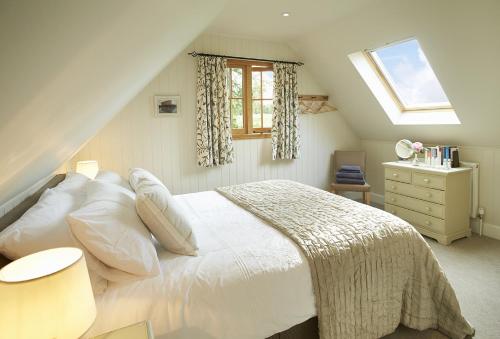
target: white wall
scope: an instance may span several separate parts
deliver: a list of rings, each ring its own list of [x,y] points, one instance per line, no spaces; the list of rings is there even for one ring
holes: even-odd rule
[[[98,159],[101,168],[114,170],[126,177],[130,167],[140,166],[148,169],[161,178],[175,194],[207,190],[218,186],[274,178],[287,178],[324,188],[328,186],[330,178],[330,156],[334,149],[354,149],[360,147],[359,140],[341,116],[336,112],[300,116],[300,125],[302,140],[302,158],[294,161],[272,161],[270,139],[248,140],[234,140],[236,158],[233,164],[209,169],[197,167],[195,149],[195,59],[185,54],[192,50],[232,55],[279,59],[297,60],[297,56],[285,45],[261,41],[211,35],[202,35],[173,61],[73,158],[70,165],[73,169],[77,160]],[[178,118],[154,118],[152,111],[152,99],[155,94],[181,95],[182,112]],[[319,88],[306,69],[307,65],[299,70],[299,94],[324,94],[323,90]]]
[[[485,147],[461,146],[460,151],[460,161],[478,162],[480,167],[479,174],[479,205],[486,209],[485,222],[490,229],[484,231],[496,233],[491,235],[496,237],[500,236],[500,198],[500,178],[497,173],[500,173],[500,147]],[[362,147],[367,153],[367,180],[372,186],[372,190],[375,194],[384,195],[384,170],[381,163],[387,161],[392,161],[397,160],[394,149],[395,144],[398,140],[390,141],[362,140]]]

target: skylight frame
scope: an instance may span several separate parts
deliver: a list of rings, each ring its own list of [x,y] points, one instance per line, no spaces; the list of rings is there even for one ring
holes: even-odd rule
[[[379,47],[371,49],[367,49],[363,52],[366,58],[375,72],[394,101],[399,108],[401,112],[424,112],[428,111],[439,112],[441,111],[446,112],[454,110],[451,102],[443,103],[437,105],[433,103],[431,104],[414,105],[410,106],[405,105],[395,88],[396,87],[392,80],[392,79],[385,67],[385,66],[376,53],[377,50],[413,40],[419,41],[414,37],[412,37],[407,39],[401,40]],[[434,73],[434,71],[429,62],[429,66]],[[439,81],[436,76],[437,81]]]

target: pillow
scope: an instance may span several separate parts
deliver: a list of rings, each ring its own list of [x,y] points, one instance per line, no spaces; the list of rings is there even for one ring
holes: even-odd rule
[[[184,255],[197,255],[198,249],[196,239],[191,226],[185,212],[168,190],[156,177],[142,169],[135,169],[131,171],[130,180],[137,194],[136,205],[137,212],[151,232],[162,246],[166,249],[172,252]]]
[[[73,234],[90,253],[111,269],[115,270],[111,273],[116,274],[116,270],[136,276],[154,276],[160,273],[159,261],[149,232],[137,215],[134,208],[135,203],[131,192],[117,185],[96,181],[87,184],[87,199],[82,208],[68,215],[67,219]],[[116,280],[126,280],[126,274],[119,277],[112,277]],[[101,272],[104,276],[107,272]]]
[[[155,182],[160,184],[163,185],[161,181],[155,176],[148,171],[144,169],[140,168],[134,168],[129,170],[129,183],[133,190],[136,191],[136,190],[139,185],[140,181],[145,180],[151,182]]]
[[[72,178],[68,181],[65,180],[60,184],[65,183],[62,190],[59,185],[53,189],[48,189],[43,193],[38,202],[34,205],[22,216],[16,221],[5,229],[0,234],[0,253],[13,260],[17,259],[36,252],[52,248],[63,247],[80,247],[75,241],[65,220],[66,215],[80,206],[81,202],[81,192],[76,191],[81,182],[78,176]],[[107,286],[107,282],[94,273],[90,267],[95,263],[96,259],[85,253],[85,257],[89,270],[89,275],[95,295],[104,292]]]
[[[70,231],[65,221],[66,215],[79,207],[79,199],[73,195],[65,192],[58,192],[52,189],[48,189],[43,193],[38,202],[27,211],[16,221],[0,233],[0,252],[7,257],[14,260],[33,253],[51,248],[70,246],[73,244]]]
[[[128,190],[132,190],[132,189],[127,181],[117,173],[112,171],[99,171],[95,178],[95,180],[115,184],[127,189]]]
[[[76,193],[85,194],[85,186],[90,180],[88,177],[82,174],[74,172],[67,172],[65,179],[61,182],[53,189],[58,192]]]

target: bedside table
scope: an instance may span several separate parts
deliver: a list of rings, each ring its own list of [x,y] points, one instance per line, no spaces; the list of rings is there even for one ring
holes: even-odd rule
[[[125,327],[109,332],[99,335],[91,339],[154,339],[154,336],[151,325],[149,321],[145,321]]]

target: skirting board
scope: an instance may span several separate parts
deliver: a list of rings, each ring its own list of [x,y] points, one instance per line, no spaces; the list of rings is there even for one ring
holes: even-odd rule
[[[498,225],[491,224],[487,223],[483,223],[483,236],[489,237],[495,239],[500,240],[500,226]],[[471,228],[473,233],[475,233],[479,234],[480,228],[479,223],[479,219],[473,219],[471,222]]]
[[[483,223],[483,236],[489,237],[495,239],[500,240],[500,226],[498,225],[487,223]],[[383,206],[384,204],[384,195],[371,192],[372,203]],[[361,200],[361,194],[354,192],[345,192],[342,196],[355,200]],[[473,233],[479,234],[479,219],[471,219],[471,229]]]

